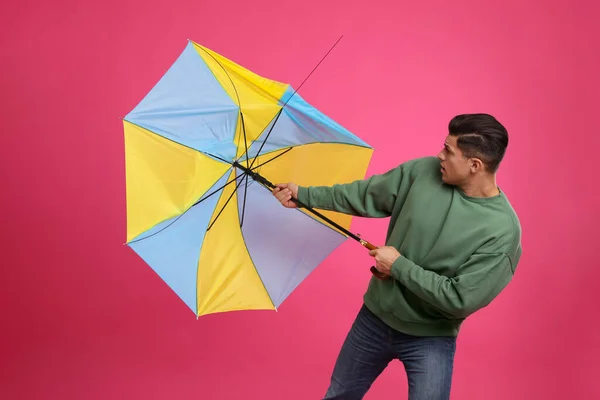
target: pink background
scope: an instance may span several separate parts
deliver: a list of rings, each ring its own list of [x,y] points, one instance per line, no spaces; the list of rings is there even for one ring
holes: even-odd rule
[[[571,3],[554,1],[457,2],[337,1],[82,1],[37,2],[24,0],[0,6],[2,132],[0,146],[1,171],[2,325],[0,332],[0,399],[318,399],[324,393],[337,352],[362,299],[369,277],[370,259],[364,249],[350,241],[333,254],[284,304],[278,312],[242,312],[196,318],[139,257],[122,244],[125,237],[124,157],[121,121],[178,56],[190,38],[263,75],[298,85],[341,34],[345,37],[300,92],[304,97],[377,148],[368,174],[380,172],[413,157],[436,154],[442,144],[448,120],[458,112],[491,112],[507,125],[512,140],[498,180],[522,218],[524,254],[515,279],[493,304],[466,321],[459,339],[452,399],[589,399],[600,395],[597,380],[599,287],[597,167],[598,157],[598,3],[591,0]],[[399,363],[393,363],[374,385],[367,399],[405,398],[407,380]],[[384,238],[386,220],[355,220],[353,230],[379,245]]]

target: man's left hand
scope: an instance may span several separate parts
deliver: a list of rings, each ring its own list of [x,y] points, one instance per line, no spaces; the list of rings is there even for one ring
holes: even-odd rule
[[[384,246],[370,251],[369,254],[375,258],[376,263],[375,268],[380,272],[386,275],[390,275],[391,273],[392,264],[396,261],[400,254],[396,248],[391,246]]]

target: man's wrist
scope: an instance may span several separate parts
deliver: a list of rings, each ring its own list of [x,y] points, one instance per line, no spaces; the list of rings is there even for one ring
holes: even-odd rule
[[[306,196],[307,198],[306,188],[301,186],[298,186],[297,189],[296,199],[305,204],[307,203],[307,201]]]
[[[402,255],[399,255],[396,259],[391,265],[390,274],[392,276],[397,280],[401,281],[403,276],[411,266],[412,262]]]

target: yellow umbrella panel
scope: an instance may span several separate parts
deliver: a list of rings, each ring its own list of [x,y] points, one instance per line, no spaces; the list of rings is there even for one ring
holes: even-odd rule
[[[309,104],[288,85],[262,77],[194,42],[189,42],[183,52],[153,88],[124,119],[126,167],[127,243],[167,284],[196,315],[237,310],[276,309],[323,260],[347,238],[351,216],[303,209],[292,210],[283,208],[271,194],[272,182],[292,181],[304,186],[329,185],[353,181],[364,177],[372,152],[370,146]]]

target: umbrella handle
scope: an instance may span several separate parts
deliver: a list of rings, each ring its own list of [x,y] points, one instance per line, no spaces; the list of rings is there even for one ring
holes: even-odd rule
[[[373,275],[377,278],[382,280],[386,280],[390,278],[389,275],[386,275],[380,272],[373,266],[371,266],[370,270]],[[361,244],[369,250],[373,250],[377,249],[377,247],[369,242],[364,240],[361,240]]]

